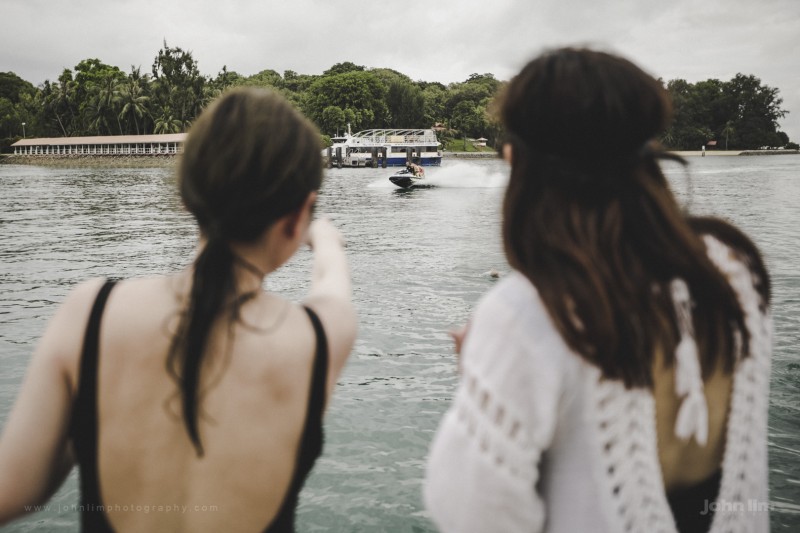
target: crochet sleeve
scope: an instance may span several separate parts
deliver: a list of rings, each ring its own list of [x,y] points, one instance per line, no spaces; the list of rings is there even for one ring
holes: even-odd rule
[[[558,365],[547,357],[560,341],[541,304],[532,306],[530,301],[539,302],[534,289],[525,282],[498,287],[477,307],[462,352],[462,375],[452,404],[442,421],[431,448],[427,467],[425,493],[426,505],[435,523],[443,533],[541,531],[545,518],[544,506],[536,490],[541,456],[552,441],[561,386]]]

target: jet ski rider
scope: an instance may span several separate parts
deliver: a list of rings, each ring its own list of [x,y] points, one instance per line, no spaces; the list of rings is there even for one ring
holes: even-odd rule
[[[406,166],[406,170],[410,173],[415,177],[420,178],[424,178],[424,169],[418,165],[407,161]]]

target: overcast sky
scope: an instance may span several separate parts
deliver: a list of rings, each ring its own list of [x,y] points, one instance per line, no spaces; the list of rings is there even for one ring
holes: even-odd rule
[[[683,78],[691,82],[712,78],[727,80],[739,72],[756,75],[763,83],[780,89],[788,115],[780,122],[793,141],[800,141],[800,0],[405,0],[399,1],[371,0],[1,0],[0,5],[0,71],[12,71],[36,85],[87,58],[96,58],[129,72],[131,64],[148,71],[163,42],[191,51],[204,75],[215,75],[223,66],[247,76],[265,69],[317,75],[337,62],[350,61],[369,67],[390,67],[415,79],[447,83],[464,80],[472,73],[492,73],[500,79],[509,79],[527,60],[546,48],[569,44],[587,44],[625,55],[654,75],[666,79]]]

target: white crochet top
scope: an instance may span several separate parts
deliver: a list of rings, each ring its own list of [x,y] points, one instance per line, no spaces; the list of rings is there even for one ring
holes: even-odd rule
[[[648,388],[626,390],[620,381],[602,379],[599,369],[571,351],[555,328],[534,286],[520,273],[511,273],[483,298],[476,309],[462,352],[462,380],[434,439],[428,459],[424,496],[432,519],[442,532],[474,533],[533,532],[676,532],[675,522],[665,494],[656,443],[655,402]],[[728,533],[769,531],[766,440],[771,348],[771,319],[755,289],[750,270],[716,239],[705,236],[708,254],[736,290],[750,334],[750,356],[736,362],[720,486],[711,531]],[[672,287],[683,338],[676,353],[676,391],[681,401],[675,435],[704,442],[707,429],[707,415],[697,354],[691,334],[691,314],[686,286],[678,280]],[[688,325],[680,318],[688,312]]]

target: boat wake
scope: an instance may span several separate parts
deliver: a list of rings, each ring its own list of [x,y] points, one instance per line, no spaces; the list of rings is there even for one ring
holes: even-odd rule
[[[502,172],[495,172],[480,166],[467,163],[459,163],[454,165],[431,170],[426,177],[428,184],[433,187],[466,188],[494,188],[505,187],[508,181],[508,175]]]

